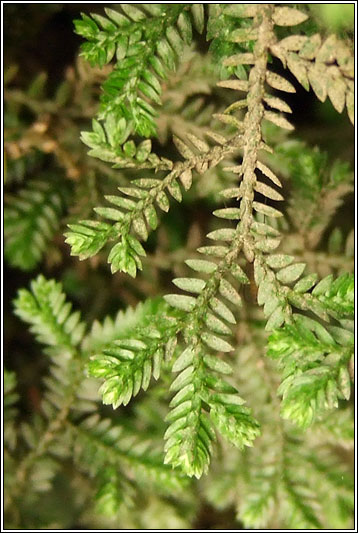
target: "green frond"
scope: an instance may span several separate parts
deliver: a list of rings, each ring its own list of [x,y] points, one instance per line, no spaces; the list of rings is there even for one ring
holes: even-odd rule
[[[96,511],[105,516],[116,516],[120,510],[124,499],[127,506],[133,504],[131,497],[134,491],[130,484],[124,482],[115,466],[107,466],[101,471],[100,480],[100,485],[95,497]]]
[[[221,378],[217,374],[231,374],[231,367],[224,361],[200,350],[188,346],[175,361],[172,368],[173,372],[180,372],[170,387],[176,394],[170,404],[172,408],[166,419],[171,422],[165,435],[167,441],[165,448],[166,453],[165,462],[181,468],[187,475],[199,478],[207,472],[213,450],[212,443],[215,439],[214,427],[230,442],[240,448],[251,446],[253,441],[259,435],[259,426],[248,408],[241,406],[245,402],[239,397],[237,389]],[[205,332],[202,337],[205,343],[217,350],[226,351],[228,344],[220,338]]]
[[[80,322],[80,316],[79,312],[75,312],[71,313],[71,304],[65,302],[65,296],[62,290],[61,284],[51,280],[46,280],[41,274],[31,284],[31,292],[25,289],[21,289],[15,301],[15,312],[22,320],[30,325],[30,330],[36,337],[39,342],[50,347],[54,353],[58,353],[62,351],[72,354],[76,347],[80,342],[83,336],[85,327],[84,323]]]
[[[133,485],[132,479],[136,479],[134,485],[139,489],[146,487],[147,489],[154,488],[162,494],[179,494],[186,484],[186,479],[178,472],[164,465],[161,455],[157,450],[153,449],[151,442],[138,439],[138,435],[132,434],[121,426],[108,419],[100,418],[98,414],[93,414],[78,425],[66,423],[66,431],[73,442],[74,460],[84,472],[91,476],[95,475],[102,479],[103,468],[116,469],[125,485],[129,484]],[[114,487],[107,486],[107,491],[114,493]]]
[[[157,112],[153,105],[161,105],[162,82],[176,66],[184,49],[192,41],[192,26],[202,33],[204,22],[204,13],[202,4],[194,4],[193,6],[175,5],[152,6],[144,4],[137,7],[129,4],[120,4],[121,12],[109,8],[105,8],[106,16],[94,14],[88,16],[82,13],[82,19],[75,21],[76,32],[87,40],[82,46],[82,56],[93,65],[103,66],[108,63],[115,57],[116,63],[102,87],[101,105],[98,118],[103,121],[104,130],[97,120],[93,125],[93,132],[84,134],[84,141],[91,146],[91,155],[108,161],[115,156],[120,164],[123,160],[136,158],[139,162],[143,162],[148,158],[153,167],[159,165],[159,158],[140,148],[137,149],[132,141],[125,142],[129,136],[135,133],[147,138],[155,136],[157,129],[155,121]]]
[[[112,405],[114,409],[122,405],[127,405],[133,396],[137,395],[141,389],[147,390],[152,376],[157,380],[160,375],[163,362],[169,359],[175,346],[172,341],[176,339],[176,333],[179,328],[180,313],[169,311],[168,305],[158,299],[157,301],[147,301],[129,314],[129,321],[122,327],[115,328],[107,319],[107,330],[111,339],[107,344],[102,337],[100,343],[92,344],[91,338],[87,339],[90,351],[96,350],[96,344],[100,350],[95,352],[88,364],[88,371],[91,376],[104,380],[99,391],[102,396],[103,403]],[[96,330],[103,331],[100,325],[96,325]],[[120,314],[118,318],[122,318],[124,314]]]
[[[60,224],[60,219],[64,209],[64,194],[66,188],[60,188],[57,181],[32,180],[28,182],[27,186],[19,191],[16,196],[9,197],[6,202],[4,213],[5,256],[11,265],[26,270],[33,270],[41,260],[46,248],[59,228]]]
[[[336,336],[330,334],[335,328],[324,328],[320,323],[301,315],[294,315],[294,322],[274,332],[269,338],[268,356],[278,360],[282,370],[283,380],[278,391],[282,398],[282,416],[293,421],[303,428],[307,427],[327,409],[331,409],[338,406],[338,399],[350,399],[350,378],[347,366],[351,356],[353,347],[353,335],[351,341],[343,344]]]
[[[186,189],[189,178],[191,182],[191,169],[178,167],[163,180],[153,179],[145,179],[133,180],[133,187],[120,187],[119,189],[123,196],[105,196],[106,200],[116,207],[104,207],[94,209],[98,215],[116,222],[112,224],[90,220],[80,221],[79,223],[69,224],[70,231],[65,234],[66,241],[71,247],[71,254],[79,256],[80,260],[86,259],[98,253],[109,240],[120,239],[112,248],[108,257],[112,273],[120,270],[135,277],[138,269],[142,269],[141,257],[146,255],[145,251],[138,239],[128,232],[132,230],[142,240],[147,240],[149,231],[156,228],[158,223],[158,216],[155,206],[166,213],[169,209],[169,203],[168,196],[164,189],[179,202],[182,198],[180,187],[176,180],[179,177]]]
[[[86,352],[92,353],[97,353],[112,342],[119,339],[128,339],[137,330],[148,327],[152,322],[153,316],[163,315],[168,312],[168,308],[161,297],[148,299],[140,303],[135,307],[128,307],[124,310],[118,311],[114,318],[107,316],[101,322],[97,320],[93,322],[90,330],[83,340],[82,347]]]
[[[328,275],[317,283],[317,277],[312,275],[307,276],[298,281],[291,290],[286,291],[288,301],[301,310],[309,310],[325,321],[329,321],[329,315],[338,320],[349,320],[353,318],[354,312],[354,275],[346,273],[338,277],[334,280],[332,275]]]

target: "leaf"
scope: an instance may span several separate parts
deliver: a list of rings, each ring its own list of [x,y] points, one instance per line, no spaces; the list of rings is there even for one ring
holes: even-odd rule
[[[272,18],[275,24],[281,26],[292,26],[297,25],[303,22],[308,19],[308,15],[298,10],[287,7],[279,7],[275,6],[275,9]]]
[[[183,159],[194,159],[195,155],[181,139],[174,135],[173,137],[173,141],[180,154],[185,158]]]
[[[227,142],[227,138],[222,135],[217,133],[210,130],[206,130],[205,132],[206,136],[213,140],[218,144],[221,145],[225,145]]]
[[[271,252],[273,251],[280,245],[281,239],[278,239],[267,238],[260,240],[255,243],[255,248],[264,252]]]
[[[133,210],[136,206],[136,202],[133,201],[128,198],[124,198],[119,196],[109,195],[105,195],[105,199],[112,204],[125,209],[129,210]]]
[[[228,352],[233,350],[233,348],[229,343],[218,337],[212,334],[208,333],[203,333],[201,337],[202,340],[210,347],[215,350],[223,352]]]
[[[139,162],[142,162],[146,161],[148,157],[151,152],[152,146],[151,140],[148,139],[143,141],[138,145],[136,152],[135,157]]]
[[[198,252],[203,254],[221,258],[225,257],[227,255],[228,251],[227,247],[223,246],[204,246],[206,247],[202,247],[198,248]]]
[[[251,230],[259,235],[261,235],[269,237],[279,237],[280,235],[279,231],[276,229],[266,224],[261,223],[254,221],[251,226]]]
[[[108,8],[104,8],[106,14],[118,27],[125,26],[129,24],[129,20],[124,16],[115,10]]]
[[[317,280],[317,274],[312,274],[307,276],[306,276],[297,282],[293,288],[295,292],[300,293],[304,293],[311,289],[315,284]]]
[[[190,169],[186,169],[180,176],[180,180],[183,185],[185,190],[189,190],[192,184],[192,173]]]
[[[242,406],[233,404],[235,405],[235,407],[231,406],[217,405],[211,406],[210,415],[215,425],[221,434],[231,443],[241,449],[245,446],[252,446],[253,441],[260,433],[258,422],[251,416],[250,410]]]
[[[177,278],[173,280],[174,284],[183,290],[188,291],[186,292],[198,293],[198,294],[203,290],[205,286],[205,282],[204,281],[200,279],[186,278]]]
[[[321,102],[325,101],[327,94],[327,79],[325,70],[326,68],[325,66],[317,63],[313,63],[308,70],[308,78],[312,88],[315,93],[317,97]]]
[[[195,354],[195,352],[191,347],[187,347],[181,354],[174,363],[172,369],[173,372],[179,372],[187,368],[193,362]]]
[[[206,142],[202,140],[196,136],[190,133],[187,133],[186,136],[199,151],[205,153],[209,152],[210,149]]]
[[[348,401],[350,399],[351,391],[351,381],[350,377],[349,372],[346,366],[342,366],[339,371],[337,383],[340,391],[343,395],[344,399]]]
[[[217,268],[217,265],[214,263],[209,261],[198,259],[189,260],[191,259],[185,261],[186,264],[191,268],[196,271],[210,274],[214,272]]]
[[[307,74],[306,62],[297,55],[298,54],[289,53],[287,59],[287,65],[289,69],[303,87],[309,92],[309,82]]]
[[[236,29],[229,34],[226,38],[228,41],[238,43],[247,42],[252,40],[256,40],[258,36],[258,32],[256,28],[238,28],[240,29]]]
[[[284,48],[289,51],[300,51],[306,43],[308,39],[308,37],[304,35],[291,35],[279,41],[279,46]]]
[[[282,185],[280,181],[274,173],[264,164],[259,161],[257,161],[257,168],[265,175],[276,185],[279,187],[282,187]]]
[[[341,113],[343,111],[345,104],[347,87],[343,80],[339,78],[335,78],[330,75],[328,82],[327,90],[328,92],[328,96],[337,112]],[[331,73],[328,71],[328,75]]]
[[[248,278],[244,271],[243,270],[238,264],[234,263],[231,266],[230,270],[233,276],[241,283],[245,284],[249,284],[250,283]]]
[[[219,300],[216,298],[212,298],[210,301],[210,306],[213,311],[219,316],[228,322],[232,324],[235,324],[236,322],[235,318],[233,314],[228,308],[228,307]]]
[[[286,317],[282,307],[276,307],[276,308],[272,313],[268,321],[267,322],[265,329],[267,331],[271,331],[276,329],[280,327],[284,322]]]
[[[183,201],[182,200],[182,195],[180,187],[176,181],[174,181],[168,185],[168,190],[172,197],[178,201],[179,202]]]
[[[223,209],[219,209],[214,211],[213,213],[215,217],[232,220],[236,220],[240,219],[240,209],[238,208],[225,208]]]
[[[277,279],[282,282],[287,284],[295,281],[301,276],[303,272],[306,267],[306,263],[297,263],[286,267],[279,271],[276,275]]]
[[[262,305],[270,299],[275,297],[275,293],[276,291],[274,286],[272,282],[268,281],[267,279],[263,279],[263,281],[259,284],[257,296],[257,301],[259,305]]]
[[[99,208],[94,208],[94,211],[102,217],[111,220],[118,221],[123,219],[124,215],[122,212],[116,209],[104,207],[97,207]]]
[[[267,121],[268,120],[277,126],[278,126],[284,129],[291,131],[295,128],[294,127],[286,118],[281,115],[275,112],[268,111],[264,111],[264,117]]]
[[[293,85],[284,78],[277,74],[270,71],[268,71],[266,75],[266,80],[269,85],[275,89],[290,93],[294,93],[297,91],[296,90]]]
[[[137,216],[139,217],[134,218],[132,224],[135,232],[143,241],[147,240],[148,236],[148,231],[144,220],[141,216]]]
[[[169,26],[166,31],[166,36],[171,46],[178,56],[183,53],[184,45],[185,44],[177,30],[172,26]]]
[[[241,307],[242,305],[242,301],[240,296],[235,289],[227,280],[223,279],[220,282],[219,290],[220,294],[224,297],[234,305]]]
[[[281,217],[283,216],[281,212],[270,206],[254,201],[252,204],[253,208],[259,213],[261,213],[267,216],[276,218]]]
[[[305,44],[304,44],[302,48],[300,48],[299,55],[301,57],[308,60],[312,60],[316,58],[317,53],[320,48],[321,44],[321,38],[320,34],[317,33],[309,37]]]
[[[188,366],[190,367],[185,368],[177,377],[172,383],[170,387],[170,390],[175,391],[182,389],[190,383],[191,383],[192,377],[192,376],[194,369],[193,365]]]
[[[230,328],[214,315],[212,313],[208,312],[207,311],[204,321],[209,330],[215,333],[217,333],[221,335],[227,335],[231,334],[231,332]]]
[[[255,60],[254,59],[254,55],[251,53],[241,53],[229,57],[224,59],[223,64],[226,66],[232,66],[243,65],[254,64]]]
[[[170,70],[175,70],[175,54],[173,50],[170,46],[168,42],[165,38],[162,38],[157,44],[157,52],[159,56],[163,61],[166,67]]]
[[[156,196],[156,201],[158,205],[164,212],[168,212],[170,207],[169,201],[164,191],[159,191]]]
[[[226,4],[224,13],[229,16],[241,18],[249,17],[253,17],[256,15],[257,11],[257,4]]]
[[[182,37],[186,44],[190,45],[192,41],[192,28],[189,16],[186,12],[181,12],[178,18],[177,25],[180,33]]]
[[[220,196],[224,198],[225,199],[229,199],[234,198],[238,199],[241,197],[242,193],[242,191],[237,187],[233,188],[225,189],[222,191],[220,191]]]
[[[207,237],[212,240],[218,240],[230,242],[234,239],[236,232],[234,229],[228,228],[224,228],[222,229],[216,230],[207,234]]]
[[[249,85],[248,81],[242,80],[224,80],[219,82],[216,84],[220,87],[227,88],[235,90],[247,92],[249,89]]]
[[[272,255],[268,257],[267,256],[266,263],[272,268],[281,268],[285,267],[289,265],[294,261],[294,257],[289,255],[281,254],[275,254],[277,255]]]
[[[206,354],[203,359],[206,366],[212,370],[216,371],[216,372],[228,375],[232,374],[232,370],[231,366],[221,359],[217,357],[212,356],[208,354]]]
[[[319,282],[313,290],[312,293],[313,295],[317,296],[325,294],[330,288],[332,284],[333,280],[333,275],[328,275]]]
[[[174,294],[169,294],[171,295],[165,295],[164,298],[167,302],[170,305],[174,307],[188,312],[193,310],[196,304],[196,299],[192,297]]]
[[[286,113],[292,113],[292,110],[288,104],[281,99],[276,97],[266,95],[263,100],[267,103],[266,104],[273,108]]]
[[[202,33],[204,28],[204,8],[203,4],[198,3],[191,5],[191,11],[193,18],[195,27],[199,33]]]
[[[158,219],[157,214],[155,208],[151,205],[147,205],[149,206],[144,209],[144,214],[148,224],[149,225],[151,229],[155,230],[157,228],[158,224]]]
[[[269,198],[273,200],[280,201],[284,200],[283,196],[277,192],[277,191],[265,184],[261,182],[257,181],[255,184],[255,190],[260,193]]]
[[[354,120],[355,116],[354,109],[354,95],[353,91],[347,91],[346,94],[346,103],[348,115],[351,122],[354,126]]]

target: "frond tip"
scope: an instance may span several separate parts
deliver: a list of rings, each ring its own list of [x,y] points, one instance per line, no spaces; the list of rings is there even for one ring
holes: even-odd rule
[[[274,332],[269,338],[268,356],[278,360],[280,366],[283,370],[283,380],[278,391],[282,398],[282,416],[293,421],[301,427],[306,428],[315,420],[328,409],[337,408],[339,399],[349,399],[351,386],[348,365],[353,353],[353,335],[346,330],[337,327],[325,328],[319,323],[302,315],[294,315],[294,322]]]
[[[56,353],[64,349],[72,353],[75,348],[81,341],[84,333],[85,325],[80,319],[80,313],[77,311],[71,313],[71,304],[65,301],[65,294],[63,293],[61,284],[53,280],[47,280],[40,274],[38,278],[31,283],[31,292],[25,289],[21,289],[15,301],[15,313],[24,321],[31,325],[30,329],[35,335],[40,342],[51,347]]]

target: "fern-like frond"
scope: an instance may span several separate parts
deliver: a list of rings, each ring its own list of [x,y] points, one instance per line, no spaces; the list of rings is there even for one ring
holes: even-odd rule
[[[159,451],[153,448],[153,443],[138,439],[137,435],[132,434],[121,426],[112,422],[108,419],[101,419],[97,413],[85,419],[78,426],[68,422],[66,426],[66,435],[73,443],[74,460],[83,471],[91,476],[96,476],[103,482],[102,469],[115,467],[127,489],[131,485],[135,485],[139,490],[143,487],[154,488],[163,495],[179,493],[186,484],[186,480],[184,476],[164,465]],[[124,498],[114,489],[116,484],[107,479],[105,492],[112,490],[120,499]]]
[[[111,316],[106,316],[101,322],[97,320],[93,322],[90,330],[84,338],[81,346],[83,350],[91,354],[98,353],[108,345],[113,342],[119,339],[128,339],[136,331],[147,327],[153,323],[153,317],[163,315],[168,312],[168,306],[164,302],[162,298],[158,298],[148,299],[140,303],[135,308],[129,307],[124,310],[119,310],[113,319]]]
[[[47,280],[41,275],[31,283],[31,292],[21,288],[15,301],[15,313],[24,321],[30,324],[30,330],[36,337],[38,341],[50,347],[52,352],[56,354],[60,352],[72,354],[75,348],[80,342],[83,336],[85,327],[84,323],[80,321],[80,313],[76,311],[71,313],[71,304],[66,302],[61,284],[51,280]]]
[[[160,375],[162,364],[164,359],[168,360],[171,356],[175,345],[173,341],[179,328],[178,320],[173,313],[170,317],[166,312],[166,306],[162,306],[164,315],[143,316],[141,323],[136,323],[136,328],[128,339],[123,333],[109,344],[102,347],[101,352],[94,353],[88,365],[89,374],[96,378],[105,379],[100,390],[104,404],[109,404],[116,408],[121,405],[127,405],[133,396],[137,395],[141,389],[147,390],[152,376],[157,380]],[[153,325],[154,319],[158,321],[158,326]]]
[[[299,82],[307,91],[311,88],[319,100],[324,102],[328,96],[334,107],[340,114],[346,106],[350,121],[354,124],[354,58],[350,46],[342,40],[338,39],[336,35],[331,35],[322,41],[321,35],[317,33],[311,36],[301,35],[292,35],[274,43],[271,47],[272,53],[281,60],[284,67],[289,69]]]
[[[152,376],[157,380],[160,375],[162,365],[171,358],[176,346],[176,335],[180,327],[181,312],[172,310],[165,301],[159,298],[152,300],[148,300],[133,309],[128,309],[124,312],[119,312],[114,321],[107,316],[102,324],[96,322],[92,325],[92,330],[84,340],[83,347],[92,355],[88,365],[89,375],[105,380],[100,389],[104,403],[115,407],[128,404],[132,397],[137,395],[141,389],[147,390]]]
[[[257,422],[252,416],[249,409],[243,406],[244,400],[238,396],[237,389],[221,378],[220,374],[226,374],[231,373],[231,368],[227,363],[205,352],[203,347],[199,346],[186,348],[173,364],[173,372],[180,372],[170,387],[176,394],[172,400],[170,405],[172,409],[166,419],[171,422],[165,435],[167,440],[165,448],[166,452],[165,462],[181,468],[187,475],[199,478],[207,472],[212,452],[212,443],[215,439],[214,427],[230,442],[241,449],[244,445],[251,446],[253,441],[259,433],[259,426]],[[204,333],[205,342],[210,346],[214,344],[216,349],[227,351],[228,343],[209,333]]]
[[[5,206],[4,215],[5,256],[11,265],[26,270],[33,270],[41,260],[46,248],[59,228],[60,224],[60,218],[64,210],[64,187],[59,187],[58,182],[52,182],[41,180],[31,180],[25,188],[20,190],[17,195],[8,198]]]
[[[103,90],[98,118],[104,121],[104,131],[98,122],[93,122],[93,133],[85,133],[83,140],[92,147],[91,155],[109,161],[115,157],[126,166],[135,156],[139,163],[144,162],[148,156],[149,164],[157,168],[160,159],[135,146],[132,140],[125,142],[130,135],[136,133],[144,137],[156,136],[156,127],[155,120],[157,113],[153,105],[161,105],[161,81],[166,79],[169,71],[174,70],[185,46],[191,43],[193,25],[201,33],[204,25],[204,12],[202,4],[186,5],[159,5],[143,4],[137,7],[129,4],[121,4],[121,12],[106,8],[106,17],[95,14],[88,16],[83,14],[82,19],[75,21],[76,32],[88,41],[82,45],[82,55],[93,65],[105,65],[115,57],[117,61],[113,70],[103,85]]]
[[[235,150],[239,144],[239,140],[237,136],[221,146],[215,146],[211,150],[206,143],[193,135],[187,135],[194,148],[193,150],[179,138],[173,138],[180,154],[187,160],[175,164],[172,171],[162,180],[149,178],[133,180],[131,187],[124,187],[118,188],[123,196],[106,195],[106,200],[115,207],[100,207],[95,209],[96,214],[115,222],[111,224],[103,222],[88,220],[73,224],[69,224],[70,232],[66,233],[66,241],[71,247],[71,255],[78,255],[80,259],[85,259],[98,253],[108,241],[120,239],[112,248],[108,257],[112,272],[123,271],[135,277],[137,270],[142,268],[141,257],[145,256],[145,252],[137,237],[129,233],[133,231],[140,239],[146,241],[149,231],[156,228],[158,224],[157,206],[161,211],[167,212],[170,206],[168,196],[174,198],[177,202],[182,202],[182,192],[179,181],[186,191],[192,186],[192,169],[196,169],[200,173],[204,173],[210,165],[216,165],[228,154]]]
[[[282,398],[282,416],[292,420],[303,428],[307,427],[322,413],[327,409],[337,407],[339,399],[350,399],[350,376],[347,366],[353,352],[353,335],[344,330],[341,334],[341,328],[331,327],[332,334],[318,322],[301,315],[294,315],[294,323],[274,332],[269,339],[268,355],[278,360],[283,374],[283,380],[278,391]],[[339,330],[339,335],[334,333]]]

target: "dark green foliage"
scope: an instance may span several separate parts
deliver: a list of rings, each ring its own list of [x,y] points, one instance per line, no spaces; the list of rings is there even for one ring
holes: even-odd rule
[[[109,143],[112,147],[119,148],[118,156],[122,154],[120,147],[131,133],[137,133],[143,137],[151,137],[156,134],[155,118],[158,114],[152,104],[161,105],[161,79],[166,79],[168,70],[173,70],[184,47],[192,42],[192,22],[190,16],[190,6],[175,4],[166,6],[143,4],[138,7],[130,4],[123,4],[121,13],[109,8],[105,9],[107,17],[95,14],[88,16],[83,14],[82,19],[75,21],[76,32],[88,41],[82,45],[82,55],[93,65],[103,66],[108,63],[115,57],[117,62],[115,67],[103,85],[99,118],[104,121]],[[203,8],[192,6],[192,13],[198,29],[203,30],[202,16],[196,11]],[[128,142],[122,149],[132,157]],[[104,133],[96,140],[98,147],[100,141],[105,142]],[[98,133],[94,124],[94,135]]]
[[[91,478],[95,477],[99,487],[97,495],[99,510],[108,514],[116,514],[119,509],[113,505],[130,501],[129,492],[134,500],[136,490],[132,480],[134,475],[138,487],[155,488],[164,494],[180,492],[186,480],[180,473],[175,474],[163,464],[160,449],[154,448],[152,442],[139,439],[137,433],[129,430],[125,426],[99,416],[95,400],[97,396],[95,383],[84,376],[88,353],[98,350],[96,336],[99,332],[119,338],[135,328],[140,330],[150,322],[148,311],[155,312],[161,305],[159,301],[148,302],[136,311],[128,310],[125,316],[119,314],[115,323],[107,318],[103,324],[95,323],[92,330],[84,340],[84,327],[78,312],[71,313],[71,304],[66,301],[60,284],[40,276],[31,284],[31,292],[23,289],[15,302],[15,313],[29,324],[38,341],[44,344],[51,363],[49,376],[45,378],[46,394],[41,405],[41,415],[36,415],[31,423],[23,425],[19,432],[22,446],[24,442],[30,449],[25,461],[19,462],[18,470],[21,481],[13,478],[8,490],[8,505],[20,500],[25,476],[29,477],[33,491],[40,493],[51,489],[55,477],[60,475],[62,460],[74,460],[80,470]],[[12,392],[14,385],[14,375],[6,371],[6,432],[9,448],[14,448],[14,420],[15,412],[12,406],[17,397]],[[25,498],[21,500],[20,513],[25,512],[29,501]],[[19,450],[13,449],[14,459]],[[79,346],[83,340],[83,351]]]
[[[26,270],[32,270],[39,263],[46,248],[59,228],[64,209],[65,191],[61,191],[58,180],[47,181],[43,180],[30,181],[24,189],[20,190],[18,194],[7,199],[4,214],[5,236],[5,256],[11,265]]]

